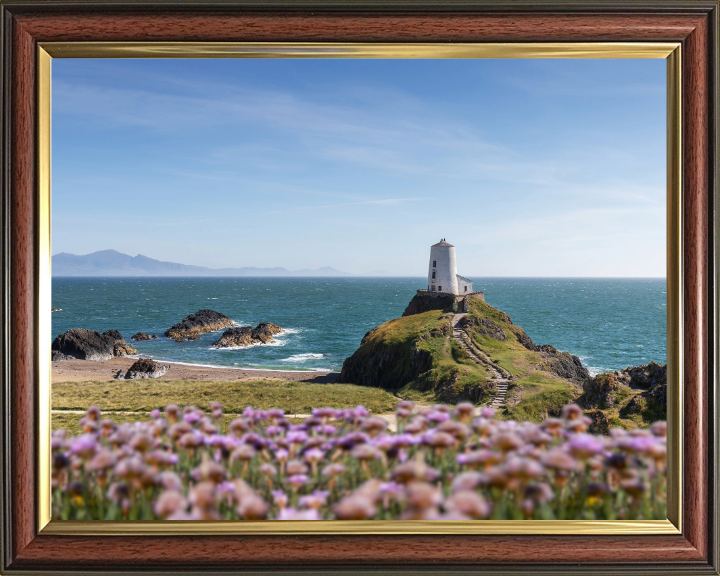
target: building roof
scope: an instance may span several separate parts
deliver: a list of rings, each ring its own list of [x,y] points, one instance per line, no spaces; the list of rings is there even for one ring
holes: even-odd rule
[[[472,280],[469,279],[462,276],[458,274],[456,274],[456,277],[464,282],[472,284]]]
[[[444,240],[442,240],[431,247],[454,247],[454,246],[448,243],[443,239]]]

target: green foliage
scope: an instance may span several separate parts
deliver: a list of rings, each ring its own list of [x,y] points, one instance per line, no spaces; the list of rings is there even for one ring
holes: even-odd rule
[[[54,410],[84,410],[92,404],[104,410],[142,412],[149,412],[154,409],[163,409],[167,404],[194,405],[203,410],[209,410],[209,401],[217,401],[223,404],[227,413],[242,413],[246,406],[252,405],[260,409],[280,408],[291,414],[308,414],[314,407],[327,406],[336,408],[363,404],[375,414],[393,411],[396,400],[392,395],[381,389],[364,387],[351,384],[327,384],[274,380],[215,381],[166,380],[113,380],[102,382],[69,382],[53,384],[52,404]]]
[[[515,420],[526,420],[536,422],[541,422],[549,416],[557,416],[565,405],[573,401],[575,395],[575,391],[572,385],[559,379],[550,379],[543,373],[537,372],[517,381],[517,386],[523,388],[520,392],[521,401],[517,404],[509,407],[503,412],[502,417]]]

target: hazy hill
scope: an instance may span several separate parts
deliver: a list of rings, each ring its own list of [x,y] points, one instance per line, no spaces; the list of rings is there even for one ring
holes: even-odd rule
[[[280,267],[265,268],[251,267],[214,269],[212,268],[160,261],[143,255],[132,256],[113,250],[104,250],[85,255],[77,255],[66,253],[60,253],[52,256],[52,276],[163,276],[250,277],[254,276],[263,277],[340,277],[353,275],[328,267],[322,267],[315,270],[304,269],[291,271]]]

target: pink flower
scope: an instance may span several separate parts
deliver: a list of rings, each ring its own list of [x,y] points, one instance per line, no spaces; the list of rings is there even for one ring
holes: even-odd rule
[[[280,490],[275,490],[271,492],[274,502],[277,506],[281,508],[285,508],[288,504],[289,499],[287,495],[284,491]]]
[[[297,474],[288,477],[286,481],[287,483],[295,488],[297,488],[307,483],[309,479],[307,475],[303,474]]]
[[[303,455],[306,461],[311,462],[318,462],[323,460],[326,454],[321,450],[317,448],[313,448],[306,451]]]
[[[87,459],[94,455],[98,447],[96,437],[90,434],[84,434],[79,437],[71,444],[70,449],[71,453],[79,456],[84,459]]]
[[[312,521],[321,519],[317,509],[312,508],[303,510],[298,510],[294,508],[281,508],[277,517],[278,520],[308,520]]]
[[[326,491],[321,491],[315,490],[312,494],[303,496],[299,498],[298,502],[301,507],[309,508],[313,508],[317,509],[324,505],[330,492]]]

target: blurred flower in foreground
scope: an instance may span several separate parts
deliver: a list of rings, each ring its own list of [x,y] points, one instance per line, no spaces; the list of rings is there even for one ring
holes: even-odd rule
[[[665,422],[656,422],[647,430],[612,429],[607,437],[587,433],[589,421],[577,404],[564,407],[561,418],[547,418],[543,423],[496,421],[494,410],[465,404],[421,407],[402,400],[396,411],[398,432],[388,431],[388,422],[361,406],[346,409],[318,408],[302,424],[292,424],[281,410],[257,410],[247,406],[242,414],[228,417],[220,403],[210,403],[208,413],[196,407],[169,405],[163,411],[153,410],[147,422],[118,424],[102,417],[99,407],[91,406],[81,421],[82,434],[73,438],[60,429],[52,433],[53,515],[59,519],[98,520],[356,520],[611,519],[665,519],[667,443]]]

